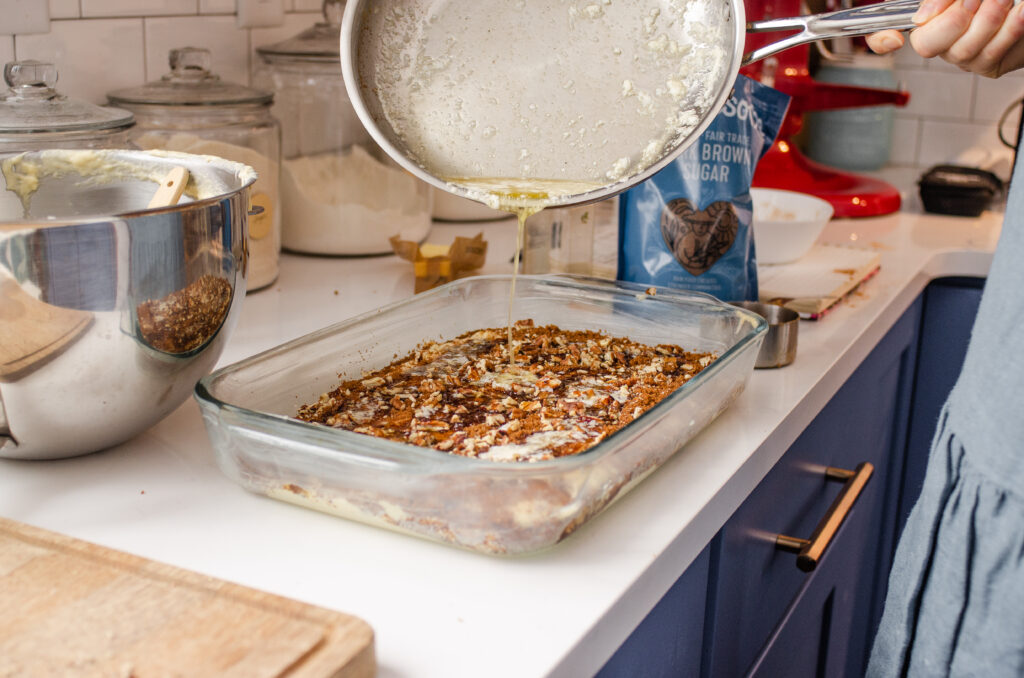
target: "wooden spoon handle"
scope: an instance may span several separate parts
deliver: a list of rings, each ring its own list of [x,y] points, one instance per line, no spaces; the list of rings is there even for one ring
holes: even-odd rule
[[[155,208],[172,206],[176,204],[180,198],[189,178],[189,173],[187,169],[179,166],[171,169],[161,182],[160,186],[153,196],[147,208]]]

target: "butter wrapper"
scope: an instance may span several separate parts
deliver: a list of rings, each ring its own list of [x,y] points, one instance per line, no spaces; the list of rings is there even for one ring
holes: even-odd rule
[[[425,243],[421,245],[413,241],[400,240],[399,236],[392,236],[389,241],[395,253],[402,258],[413,263],[415,279],[415,292],[419,293],[471,274],[484,265],[486,258],[487,244],[481,231],[474,238],[457,237],[450,246]]]

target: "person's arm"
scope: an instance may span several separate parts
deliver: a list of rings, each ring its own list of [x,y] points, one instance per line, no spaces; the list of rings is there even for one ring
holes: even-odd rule
[[[1024,3],[1015,7],[1012,0],[924,0],[914,18],[918,27],[910,33],[911,47],[925,58],[938,57],[967,71],[994,78],[1024,66]],[[877,53],[891,52],[903,46],[905,37],[897,31],[887,29],[867,37],[868,46]]]

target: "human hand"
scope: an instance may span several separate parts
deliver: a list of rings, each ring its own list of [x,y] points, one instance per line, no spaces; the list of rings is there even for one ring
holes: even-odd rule
[[[924,0],[913,19],[918,26],[910,34],[911,47],[924,58],[938,57],[967,71],[994,78],[1024,66],[1024,3],[1015,7],[1012,0]],[[867,36],[868,46],[877,53],[882,54],[894,51],[904,45],[904,35],[894,30],[886,30]]]

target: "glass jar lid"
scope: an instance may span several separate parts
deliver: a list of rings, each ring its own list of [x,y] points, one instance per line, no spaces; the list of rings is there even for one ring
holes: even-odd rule
[[[271,45],[259,47],[256,51],[267,60],[284,59],[292,60],[297,59],[317,61],[340,61],[340,27],[346,0],[324,0],[322,7],[324,20],[288,39]]]
[[[52,63],[30,60],[8,62],[4,67],[4,79],[8,87],[7,91],[0,94],[0,133],[24,134],[105,130],[131,127],[135,122],[132,112],[108,107],[103,107],[84,101],[71,99],[59,93],[54,87],[58,79],[58,71]]]
[[[169,54],[170,72],[162,76],[160,80],[151,82],[138,87],[115,90],[107,94],[111,103],[119,105],[136,105],[140,104],[178,106],[207,106],[257,104],[269,105],[274,98],[271,92],[224,81],[210,70],[212,58],[208,49],[185,47],[171,50]]]

